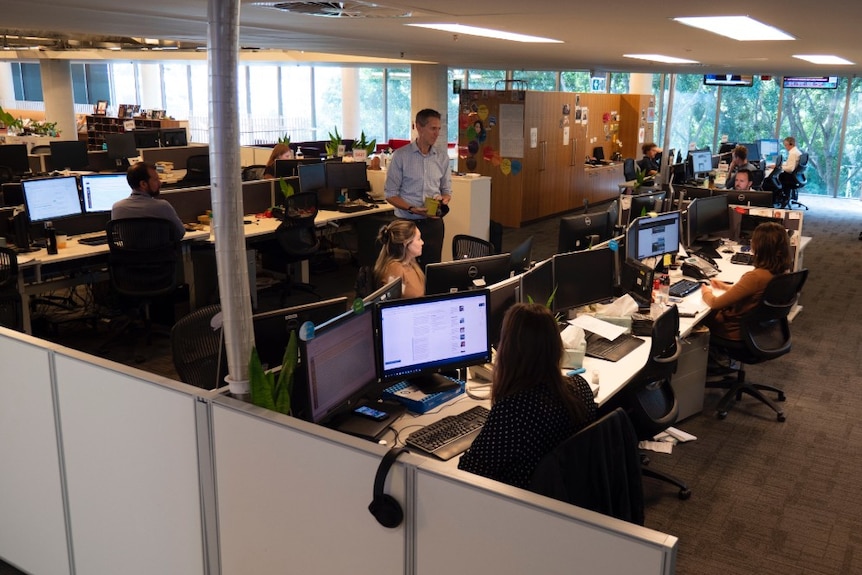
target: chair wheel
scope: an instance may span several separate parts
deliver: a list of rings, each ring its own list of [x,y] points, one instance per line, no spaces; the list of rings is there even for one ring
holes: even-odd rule
[[[779,412],[777,415],[777,421],[782,422],[786,421],[786,417],[784,413],[783,412]]]
[[[716,413],[717,417],[722,420],[726,418],[728,413],[727,411],[720,411]]]
[[[784,393],[779,393],[777,397],[777,401],[781,401],[782,402],[786,401],[786,397]]]
[[[678,494],[679,499],[682,500],[687,500],[691,497],[691,493],[692,494],[690,489],[681,489]]]

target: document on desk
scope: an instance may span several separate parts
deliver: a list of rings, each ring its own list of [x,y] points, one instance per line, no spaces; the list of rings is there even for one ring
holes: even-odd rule
[[[35,260],[36,258],[35,256],[31,255],[24,255],[18,254],[16,257],[17,263],[18,265],[22,265],[30,262]]]
[[[627,331],[627,328],[584,314],[579,316],[572,320],[567,321],[570,325],[574,325],[580,327],[585,330],[596,334],[609,340],[613,340]]]

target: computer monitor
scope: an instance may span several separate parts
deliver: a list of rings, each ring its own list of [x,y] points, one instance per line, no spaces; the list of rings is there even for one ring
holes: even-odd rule
[[[668,183],[677,184],[685,184],[691,177],[688,170],[688,162],[681,162],[679,163],[675,163],[670,166],[670,178]]]
[[[139,154],[136,144],[133,132],[123,132],[125,133],[109,134],[105,135],[106,152],[109,159],[115,160],[117,166],[129,166],[128,158],[136,158]]]
[[[367,306],[389,300],[394,299],[400,299],[402,295],[402,278],[398,277],[389,282],[362,299],[365,306]]]
[[[78,190],[77,179],[74,175],[73,176],[59,177],[22,180],[22,186],[27,214],[31,223],[49,221],[82,214],[81,204]]]
[[[148,148],[156,148],[160,147],[160,131],[157,129],[137,129],[131,132],[135,141],[135,147],[139,149]]]
[[[707,149],[697,150],[690,152],[690,156],[692,164],[692,172],[696,178],[697,177],[707,174],[712,170],[712,155],[710,149],[706,148]]]
[[[159,133],[160,142],[163,147],[167,147],[188,146],[188,136],[186,128],[162,128]]]
[[[491,346],[495,347],[499,344],[503,318],[506,312],[511,306],[520,301],[520,290],[521,278],[517,275],[490,286],[489,291],[489,335]]]
[[[666,192],[662,191],[636,195],[631,197],[631,202],[629,210],[629,223],[635,219],[646,215],[651,212],[659,212],[663,211],[663,203],[666,197]]]
[[[749,162],[759,162],[762,156],[762,153],[757,142],[746,142],[737,144],[745,147],[747,151],[747,158]]]
[[[759,139],[757,142],[761,158],[765,158],[769,162],[773,162],[776,155],[780,153],[781,149],[781,145],[778,139]]]
[[[714,189],[712,195],[723,195],[727,196],[729,204],[735,204],[747,206],[766,207],[774,207],[773,191],[747,190],[749,191],[724,190]]]
[[[326,186],[335,190],[348,190],[352,192],[365,192],[370,190],[367,173],[367,166],[365,162],[346,162],[330,161],[324,163],[326,175]]]
[[[489,290],[470,291],[388,301],[378,304],[375,315],[377,335],[378,379],[384,383],[407,381],[428,393],[453,387],[451,381],[441,377],[440,372],[450,371],[490,361],[490,342],[488,334],[489,312]]]
[[[321,324],[330,319],[343,313],[347,307],[347,297],[339,297],[326,300],[255,314],[252,318],[256,349],[264,368],[273,368],[281,365],[289,339],[291,331],[298,330],[304,322],[309,321],[315,324]]]
[[[279,178],[295,176],[299,176],[299,168],[307,165],[320,164],[320,171],[323,176],[325,183],[325,173],[322,164],[321,158],[295,158],[291,159],[275,159],[274,172],[275,177]],[[318,187],[324,187],[322,185]]]
[[[0,166],[8,167],[14,175],[22,175],[30,172],[30,168],[26,144],[6,144],[0,146]]]
[[[554,276],[553,259],[549,258],[538,263],[529,270],[521,275],[520,290],[521,302],[528,303],[537,303],[550,306],[549,301],[555,289]]]
[[[687,209],[688,243],[689,247],[696,247],[698,242],[711,242],[721,237],[714,235],[729,230],[730,224],[727,195],[718,194],[709,197],[697,198],[689,204]]]
[[[562,253],[589,249],[594,244],[607,240],[612,234],[613,225],[610,221],[610,217],[607,211],[573,215],[560,218],[558,237],[558,253]]]
[[[733,154],[732,153],[737,144],[730,142],[724,142],[720,144],[718,154],[721,156]]]
[[[425,292],[430,295],[479,289],[496,283],[510,276],[510,253],[504,253],[474,258],[435,263],[426,266],[426,285]]]
[[[531,264],[532,246],[533,236],[530,236],[510,252],[510,270],[515,274],[519,274],[529,269]]]
[[[326,178],[324,164],[319,161],[308,163],[298,165],[297,169],[299,180],[300,190],[303,192],[314,192],[326,186]],[[291,160],[276,160],[276,177],[287,177],[278,175],[278,163]]]
[[[590,304],[614,299],[614,281],[615,275],[614,252],[608,248],[553,255],[554,276],[556,280],[556,293],[553,303],[553,312],[560,312]]]
[[[82,141],[51,141],[50,146],[51,152],[50,159],[53,170],[61,170],[66,169],[80,171],[89,170],[89,162],[87,152],[87,143]]]
[[[114,203],[130,196],[131,191],[125,173],[115,173],[113,174],[97,174],[81,175],[81,181],[82,197],[85,213],[104,212],[110,212]]]
[[[632,222],[628,236],[631,243],[627,245],[627,256],[639,261],[668,254],[675,254],[679,252],[680,238],[680,231],[681,211],[672,211],[652,217],[644,217],[638,218]]]
[[[302,369],[305,375],[306,419],[315,423],[320,423],[349,408],[376,383],[377,379],[373,313],[364,313],[351,315],[321,331],[315,331],[315,336],[302,343]]]

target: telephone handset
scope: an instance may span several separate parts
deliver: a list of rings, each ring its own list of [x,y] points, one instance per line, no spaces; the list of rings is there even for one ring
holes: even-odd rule
[[[688,257],[683,263],[681,267],[683,275],[695,279],[701,280],[706,280],[717,275],[719,270],[701,257]]]

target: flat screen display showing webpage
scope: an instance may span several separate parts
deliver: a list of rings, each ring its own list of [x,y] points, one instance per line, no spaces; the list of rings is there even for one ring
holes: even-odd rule
[[[679,248],[680,212],[676,211],[658,215],[652,218],[646,217],[636,220],[636,250],[635,259],[640,260],[661,255],[677,253]]]
[[[112,174],[82,175],[81,180],[85,212],[89,213],[96,212],[106,212],[111,210],[114,203],[130,196],[131,192],[125,173]]]

